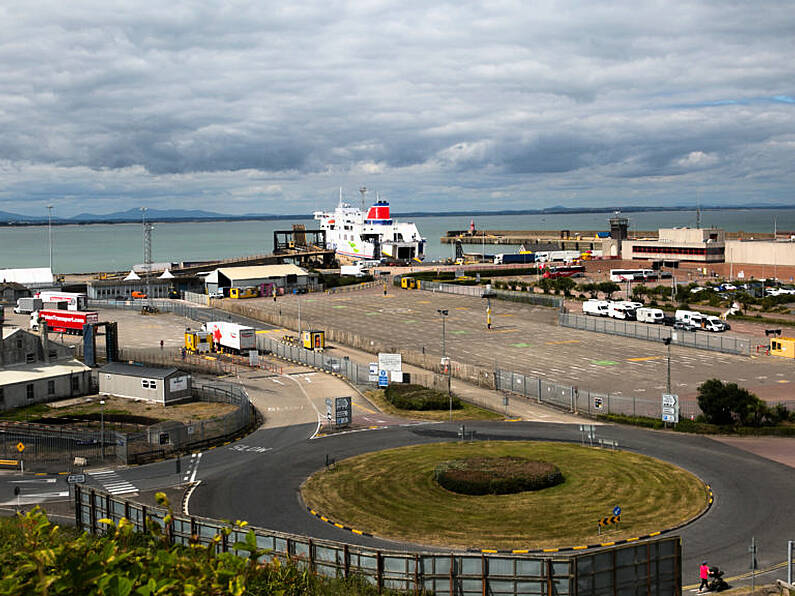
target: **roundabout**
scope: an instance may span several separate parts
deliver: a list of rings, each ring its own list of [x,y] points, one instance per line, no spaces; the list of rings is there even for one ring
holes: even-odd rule
[[[316,472],[300,488],[306,507],[334,518],[335,522],[390,540],[458,549],[541,549],[619,540],[661,531],[684,524],[700,515],[709,505],[708,489],[696,476],[672,464],[637,453],[604,450],[557,442],[492,441],[469,443],[439,443],[410,446],[367,453],[340,461],[334,467]],[[458,494],[439,484],[439,467],[449,474],[451,465],[458,474],[457,486],[462,485],[462,477],[480,479],[485,466],[513,485],[530,469],[543,466],[560,471],[561,478],[537,490],[519,490],[511,494]],[[610,515],[617,505],[624,509],[619,524],[599,528],[598,520]]]

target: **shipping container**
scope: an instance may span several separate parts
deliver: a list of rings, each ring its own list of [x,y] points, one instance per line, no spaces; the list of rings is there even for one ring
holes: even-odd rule
[[[40,298],[24,297],[18,299],[16,307],[13,309],[16,314],[29,314],[42,309],[43,302]]]
[[[39,298],[44,302],[67,302],[67,310],[76,311],[85,310],[87,303],[87,296],[83,293],[76,293],[53,291],[39,291],[34,297]]]

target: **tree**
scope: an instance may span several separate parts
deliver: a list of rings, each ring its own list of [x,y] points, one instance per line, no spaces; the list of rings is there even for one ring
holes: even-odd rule
[[[558,278],[553,281],[553,285],[558,291],[562,291],[565,296],[570,296],[572,287],[573,289],[576,285],[576,282],[569,277],[565,277],[561,278]]]
[[[585,283],[579,284],[579,290],[582,292],[586,292],[591,299],[595,298],[598,290],[597,288],[597,284],[592,282]]]
[[[633,296],[638,297],[651,294],[652,290],[646,286],[642,284],[633,287],[632,292]]]
[[[718,425],[725,425],[738,424],[742,426],[760,426],[768,414],[768,409],[765,403],[746,389],[740,387],[735,383],[724,383],[718,379],[709,379],[700,385],[698,389],[698,404],[707,422]]]
[[[598,285],[598,290],[606,295],[608,299],[611,299],[613,293],[620,291],[620,286],[615,282],[609,281],[604,282],[600,282]]]

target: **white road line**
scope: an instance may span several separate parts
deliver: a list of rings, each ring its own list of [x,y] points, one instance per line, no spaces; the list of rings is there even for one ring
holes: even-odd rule
[[[32,484],[51,483],[55,483],[57,479],[33,479],[31,480],[13,480],[9,482],[17,484]]]
[[[272,379],[273,382],[280,385],[284,385],[284,383],[283,383],[277,379]]]
[[[200,459],[201,459],[202,453],[199,453],[197,457],[195,462],[193,471],[191,475],[190,482],[194,482],[196,477],[197,472]]]
[[[138,492],[138,489],[131,483],[121,477],[113,470],[96,470],[98,471],[88,472],[88,474],[100,483],[103,489],[114,495]]]

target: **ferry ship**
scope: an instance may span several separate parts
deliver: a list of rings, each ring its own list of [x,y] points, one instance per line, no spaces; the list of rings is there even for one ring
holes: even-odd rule
[[[339,203],[334,211],[318,211],[313,214],[315,220],[319,221],[320,226],[326,233],[326,244],[329,249],[334,249],[337,254],[354,260],[423,261],[425,254],[425,241],[414,222],[399,222],[391,218],[389,203],[377,197],[376,202],[365,211],[364,206],[367,189],[363,186],[360,190],[362,197],[362,209],[343,202],[341,188]]]

